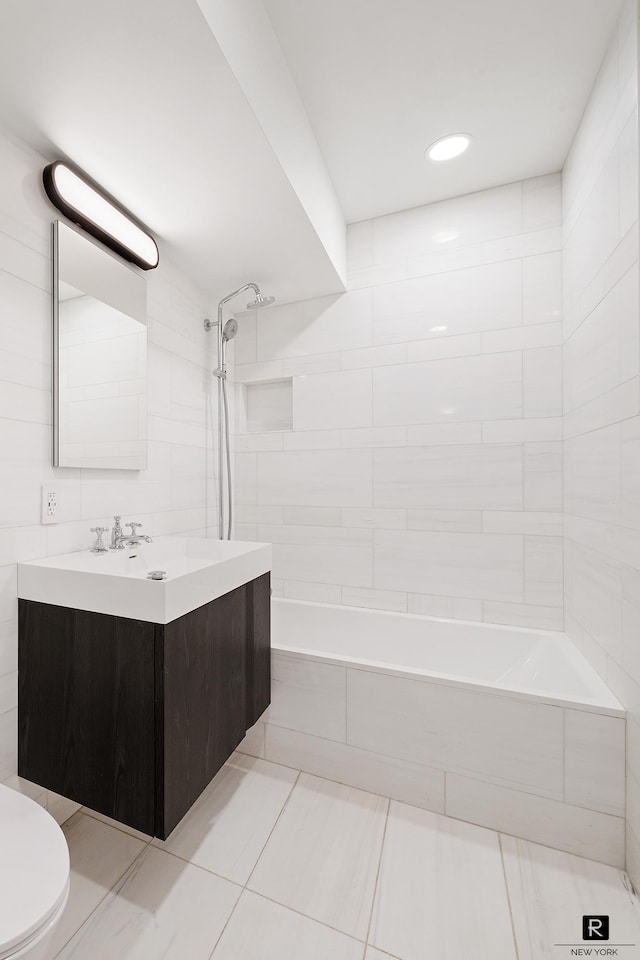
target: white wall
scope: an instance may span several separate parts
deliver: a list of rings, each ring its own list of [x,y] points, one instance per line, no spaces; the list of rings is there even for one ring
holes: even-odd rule
[[[640,383],[638,244],[637,14],[635,1],[627,4],[607,54],[567,162],[563,178],[564,263],[564,317],[563,330],[565,438],[564,463],[566,629],[630,712],[627,728],[627,866],[633,881],[640,886]]]
[[[208,311],[200,293],[185,276],[162,259],[159,270],[147,274],[149,326],[148,366],[149,454],[148,469],[140,472],[101,470],[55,469],[51,468],[51,383],[50,224],[57,216],[40,187],[43,159],[7,135],[0,133],[0,298],[1,322],[0,333],[0,782],[14,775],[16,768],[17,627],[16,562],[87,547],[92,543],[91,526],[109,524],[115,512],[144,523],[144,531],[152,535],[171,533],[205,534],[207,500],[214,514],[213,485],[205,479],[212,469],[207,444],[207,398],[212,360],[208,353],[213,345],[203,330],[202,319]],[[40,524],[40,485],[53,479],[58,487],[62,522],[47,527]]]
[[[561,214],[560,175],[552,175],[352,225],[348,233],[349,274],[347,294],[275,307],[260,313],[242,315],[235,347],[236,379],[243,382],[293,377],[293,430],[236,435],[237,535],[273,541],[275,590],[289,597],[551,628],[562,628],[561,347]]]

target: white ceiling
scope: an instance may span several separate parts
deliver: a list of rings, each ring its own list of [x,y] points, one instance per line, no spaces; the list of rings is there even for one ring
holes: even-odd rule
[[[344,289],[331,261],[198,7],[196,0],[0,0],[0,124],[10,128],[48,160],[65,157],[85,171],[152,230],[167,253],[191,274],[211,297],[212,303],[249,280],[282,301],[304,299]]]
[[[621,8],[621,0],[263,0],[297,84],[347,219],[351,222],[561,169]],[[443,166],[425,162],[424,149],[437,139],[454,131],[472,133],[475,145],[466,155]]]
[[[314,218],[275,143],[279,141],[305,174],[307,196],[313,195],[314,183],[307,160],[312,152],[295,134],[303,126],[292,99],[268,94],[274,109],[259,108],[260,73],[277,75],[283,56],[271,31],[272,22],[346,215],[351,222],[561,168],[619,11],[621,0],[375,0],[263,0],[218,0],[198,0],[209,12],[209,24],[219,23],[214,13],[227,13],[227,37],[213,33],[195,0],[0,0],[0,124],[9,127],[46,159],[67,158],[89,174],[153,231],[162,246],[209,293],[212,303],[250,279],[284,303],[342,291],[339,266],[314,227]],[[476,143],[466,156],[441,166],[428,165],[422,157],[427,144],[453,130],[473,133]],[[251,95],[237,66],[242,59],[254,66]],[[316,206],[327,195],[316,165]],[[238,48],[252,25],[254,47]],[[279,130],[266,129],[277,117]],[[340,210],[331,227],[338,231]]]

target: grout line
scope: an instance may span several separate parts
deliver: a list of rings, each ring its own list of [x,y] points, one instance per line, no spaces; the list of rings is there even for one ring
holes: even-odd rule
[[[302,772],[297,767],[292,769],[298,769],[297,777],[293,783],[285,801],[270,831],[266,840],[261,849],[254,866],[244,886],[246,889],[250,889],[249,885],[258,866],[269,842],[289,803],[299,782]]]
[[[261,892],[256,891],[249,888],[245,888],[247,893],[256,896],[297,915],[307,920],[320,925],[354,941],[360,943],[366,948],[365,941],[345,931],[315,917],[304,913],[288,904],[283,903]]]
[[[345,745],[350,746],[349,741],[348,716],[349,690],[349,670],[348,666],[345,666],[345,699],[344,703],[345,725]]]
[[[244,892],[244,888],[242,888],[234,905],[229,915],[222,928],[209,956],[209,960],[213,960],[214,955],[219,944],[231,920],[234,915],[242,896]]]
[[[243,884],[210,868],[187,858],[173,851],[160,846],[152,842],[149,846],[153,849],[175,859],[196,869],[204,872],[238,888],[242,891],[245,888]],[[154,838],[155,841],[160,838]],[[159,842],[164,844],[164,841]]]
[[[562,775],[563,773],[562,782],[562,802],[566,804],[566,784],[567,780],[566,761],[566,709],[562,708]]]
[[[149,845],[155,838],[140,831],[136,831],[136,833],[131,833],[130,830],[135,830],[135,828],[125,829],[125,825],[121,824],[117,821],[110,821],[109,818],[101,819],[105,816],[82,805],[79,810],[71,816],[73,817],[80,813],[84,814],[99,823],[101,823],[105,826],[116,830],[135,840],[145,843]]]
[[[133,869],[138,862],[145,854],[149,848],[148,842],[143,848],[106,891],[94,908],[89,913],[66,941],[61,948],[52,959],[59,957],[69,944],[89,922],[94,916],[108,897],[114,892],[116,888]],[[119,896],[119,892],[115,892],[114,897]],[[65,913],[67,908],[65,905]]]
[[[376,873],[376,877],[374,886],[368,925],[365,940],[366,945],[369,946],[369,940],[378,890],[385,842],[389,817],[391,800],[387,798],[387,803],[385,819]]]
[[[519,953],[511,899],[511,895],[508,882],[504,857],[504,853],[502,841],[502,836],[500,832],[496,831],[498,839],[503,876],[511,926],[516,960],[519,958]]]

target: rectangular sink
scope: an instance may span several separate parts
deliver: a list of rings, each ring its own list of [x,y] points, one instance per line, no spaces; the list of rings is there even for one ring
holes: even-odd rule
[[[271,570],[271,544],[163,536],[134,547],[98,554],[86,550],[18,564],[18,598],[161,624],[166,624]],[[149,580],[148,573],[159,570],[165,571],[167,579]]]

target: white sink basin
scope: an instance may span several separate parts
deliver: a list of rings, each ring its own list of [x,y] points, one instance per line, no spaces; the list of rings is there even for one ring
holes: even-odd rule
[[[99,554],[81,551],[18,564],[18,598],[157,623],[168,623],[271,570],[271,545],[264,543],[214,540],[164,536],[131,548]],[[167,575],[165,580],[148,580],[148,572],[162,569]]]

